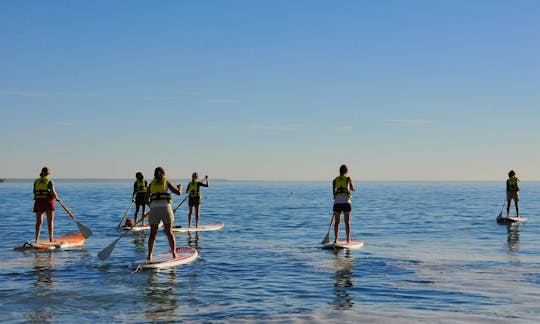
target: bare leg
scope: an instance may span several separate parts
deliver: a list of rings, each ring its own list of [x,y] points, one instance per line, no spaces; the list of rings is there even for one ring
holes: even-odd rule
[[[43,213],[41,212],[36,212],[36,216],[35,235],[35,242],[38,243],[39,243],[41,227],[42,227],[43,217]]]
[[[191,226],[192,213],[193,211],[194,206],[189,206],[188,221],[188,228],[192,227]]]
[[[334,228],[335,239],[334,243],[337,243],[338,241],[340,225],[340,221],[341,213],[334,213],[334,221],[335,219]]]
[[[507,217],[509,217],[511,202],[511,200],[508,200],[507,207]]]
[[[48,231],[50,243],[54,241],[54,211],[52,210],[50,211],[46,211],[48,227]]]
[[[175,238],[172,229],[172,224],[170,223],[166,224],[164,224],[164,228],[163,230],[167,236],[169,243],[169,244],[173,259],[177,258],[176,249]]]
[[[344,212],[344,218],[346,233],[347,243],[350,243],[350,234],[351,230],[350,217],[350,212],[346,212],[345,214]]]
[[[159,224],[160,223],[156,224],[150,224],[150,233],[148,241],[148,253],[147,260],[150,261],[152,260],[152,256],[155,244],[155,242],[157,235]]]
[[[145,214],[146,210],[146,204],[142,205],[141,220],[142,218],[141,225],[141,226],[144,225],[144,220],[143,218]]]
[[[134,224],[138,223],[137,222],[138,214],[140,209],[140,205],[136,205],[136,209],[134,215]]]
[[[195,206],[195,210],[196,222],[196,227],[199,227],[199,219],[200,209],[200,205],[196,205],[198,206]]]
[[[519,217],[519,203],[516,199],[516,201],[514,201],[516,212],[516,217]]]

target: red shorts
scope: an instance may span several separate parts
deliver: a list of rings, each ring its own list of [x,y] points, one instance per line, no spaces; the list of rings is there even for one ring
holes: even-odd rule
[[[39,199],[36,199],[34,203],[33,211],[37,213],[37,212],[42,213],[48,211],[54,211],[55,209],[54,199],[42,198]]]

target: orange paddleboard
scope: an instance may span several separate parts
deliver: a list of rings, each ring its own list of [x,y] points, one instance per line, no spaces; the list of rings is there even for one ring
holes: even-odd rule
[[[31,242],[27,242],[20,246],[15,247],[15,250],[25,251],[28,250],[42,251],[51,250],[66,250],[71,248],[80,247],[84,245],[85,239],[82,234],[78,233],[72,233],[61,236],[56,237],[55,241],[51,242],[47,241],[40,241],[39,243]]]

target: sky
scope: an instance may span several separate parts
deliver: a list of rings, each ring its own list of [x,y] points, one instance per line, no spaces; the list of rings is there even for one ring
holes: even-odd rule
[[[339,165],[346,164],[353,180],[505,180],[508,170],[515,169],[520,180],[540,180],[540,1],[457,0],[447,1],[388,0],[372,1],[273,0],[147,1],[130,0],[56,1],[0,0],[0,178],[36,178],[44,165],[52,169],[52,178],[133,178],[138,170],[150,179],[156,166],[164,167],[169,178],[189,178],[194,170],[215,179],[246,180],[329,180],[338,175]]]

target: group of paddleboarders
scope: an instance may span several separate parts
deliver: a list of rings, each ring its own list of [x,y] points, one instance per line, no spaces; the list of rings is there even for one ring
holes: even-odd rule
[[[185,200],[189,199],[188,227],[191,227],[192,215],[195,211],[195,225],[199,227],[200,202],[201,196],[200,187],[209,187],[208,176],[205,176],[205,182],[198,181],[198,174],[194,171],[191,182],[186,186],[187,197],[173,211],[172,206],[171,192],[177,195],[181,195],[183,186],[180,184],[175,186],[165,178],[165,171],[161,166],[154,169],[154,179],[148,184],[141,172],[137,172],[133,192],[133,200],[137,206],[134,216],[134,221],[128,220],[127,225],[136,226],[139,212],[142,212],[140,222],[144,224],[144,219],[147,215],[150,228],[150,234],[148,244],[148,260],[151,260],[160,222],[164,223],[164,231],[167,236],[173,257],[176,258],[176,245],[172,227],[176,210]],[[51,173],[49,167],[43,167],[39,178],[34,181],[33,191],[35,200],[33,210],[36,214],[35,237],[35,242],[39,243],[40,234],[43,221],[43,214],[47,215],[48,230],[50,243],[54,241],[54,214],[55,208],[54,199],[62,205],[55,188],[54,183],[50,178]],[[348,175],[348,167],[344,164],[339,167],[339,175],[332,182],[332,190],[334,199],[332,221],[334,221],[334,244],[338,243],[342,213],[344,219],[347,244],[351,239],[351,206],[352,192],[356,190],[352,180]],[[510,170],[506,184],[507,218],[510,213],[511,202],[514,201],[516,212],[516,217],[519,217],[519,181],[514,170]],[[146,205],[150,205],[150,213],[145,214]]]
[[[141,172],[136,172],[136,180],[134,184],[133,199],[136,205],[136,209],[132,226],[136,226],[139,211],[142,211],[142,218],[139,222],[144,223],[146,205],[150,205],[150,211],[148,214],[148,222],[150,226],[150,234],[148,242],[148,255],[147,259],[151,261],[160,222],[163,222],[163,230],[167,237],[173,258],[177,258],[176,251],[176,245],[172,227],[174,222],[174,216],[176,209],[173,212],[172,205],[171,192],[177,195],[181,195],[183,186],[180,184],[175,186],[170,181],[165,178],[165,170],[161,167],[157,167],[154,171],[154,179],[148,184]],[[191,223],[193,211],[195,211],[195,226],[199,228],[200,202],[201,194],[200,187],[209,187],[209,183],[208,176],[205,176],[205,182],[198,182],[198,172],[192,173],[192,181],[188,183],[186,191],[189,209],[188,218],[188,227],[191,227]]]

